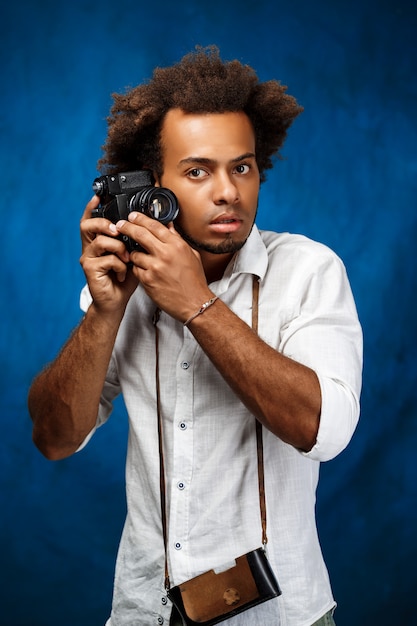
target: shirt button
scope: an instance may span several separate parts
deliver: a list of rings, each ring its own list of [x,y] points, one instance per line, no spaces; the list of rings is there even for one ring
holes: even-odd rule
[[[161,598],[161,601],[163,605],[166,605],[167,603],[167,599],[165,596]]]
[[[162,625],[164,622],[164,621],[163,617],[159,616],[157,621],[158,625]]]
[[[186,370],[190,367],[190,363],[186,361],[183,361],[181,364],[181,368],[184,370]]]
[[[180,422],[179,424],[179,428],[182,430],[186,430],[187,428],[187,424],[184,422]]]
[[[180,542],[176,542],[175,545],[175,549],[177,550],[181,550],[182,548],[182,546]]]
[[[177,486],[179,490],[181,490],[185,489],[185,484],[182,482],[178,482]]]

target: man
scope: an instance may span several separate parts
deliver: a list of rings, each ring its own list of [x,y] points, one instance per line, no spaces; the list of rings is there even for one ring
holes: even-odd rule
[[[268,557],[283,594],[231,618],[227,623],[243,626],[334,624],[332,615],[335,605],[317,537],[314,508],[320,461],[331,459],[347,446],[358,420],[361,377],[361,331],[344,266],[331,250],[302,236],[259,231],[254,224],[260,184],[301,108],[277,81],[260,83],[252,69],[236,61],[223,63],[214,47],[193,52],[173,67],[156,70],[151,81],[115,98],[102,165],[108,173],[150,169],[156,185],[172,190],[178,198],[180,214],[168,227],[136,210],[117,222],[90,216],[100,203],[96,196],[88,203],[81,222],[83,252],[81,260],[89,288],[81,296],[86,315],[56,360],[34,380],[29,396],[35,443],[48,458],[59,459],[76,452],[108,417],[116,394],[123,393],[130,421],[127,473],[128,512],[118,555],[112,612],[108,626],[182,623],[167,597],[164,582],[165,555],[161,507],[158,411],[163,424],[163,454],[166,501],[166,558],[171,585],[177,585],[259,547],[261,540],[255,430],[255,418],[263,425]],[[259,336],[251,328],[253,276],[259,283]],[[141,246],[129,252],[120,236],[126,236]]]

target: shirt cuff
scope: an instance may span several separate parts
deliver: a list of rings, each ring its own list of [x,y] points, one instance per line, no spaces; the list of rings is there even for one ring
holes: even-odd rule
[[[318,461],[326,461],[332,459],[345,449],[351,439],[359,419],[359,400],[348,386],[339,381],[318,375],[322,397],[322,407],[316,445],[308,452],[301,453],[308,458]]]

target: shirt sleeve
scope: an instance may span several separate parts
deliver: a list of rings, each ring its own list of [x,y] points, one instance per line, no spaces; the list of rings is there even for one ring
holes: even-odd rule
[[[110,363],[106,381],[102,392],[96,423],[94,427],[87,436],[77,450],[77,452],[83,449],[89,442],[95,433],[97,429],[107,421],[113,409],[113,401],[120,392],[120,387],[118,383],[110,380],[109,372],[112,370],[112,363]]]
[[[314,460],[323,461],[332,459],[347,446],[355,430],[359,417],[359,403],[362,373],[362,332],[350,286],[343,263],[332,251],[321,245],[314,259],[307,253],[301,264],[298,276],[298,286],[295,310],[291,320],[282,332],[281,350],[286,355],[312,368],[317,374],[321,390],[322,402],[319,429],[316,443],[310,452],[302,454]]]
[[[120,386],[118,380],[116,367],[112,356],[109,365],[103,390],[101,395],[99,409],[95,426],[86,437],[77,450],[77,452],[83,449],[89,442],[98,428],[106,422],[112,412],[113,406],[113,401],[120,392]],[[88,309],[92,301],[92,298],[88,287],[86,284],[81,291],[80,296],[80,308],[85,313]]]

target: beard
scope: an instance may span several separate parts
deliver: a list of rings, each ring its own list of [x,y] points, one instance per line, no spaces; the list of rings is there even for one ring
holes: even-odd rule
[[[174,222],[175,229],[186,242],[194,249],[200,252],[202,251],[217,255],[228,254],[232,254],[238,251],[243,247],[247,240],[253,227],[253,224],[247,236],[243,239],[234,239],[232,234],[227,234],[224,240],[216,244],[212,244],[197,240],[192,237],[177,223]]]

